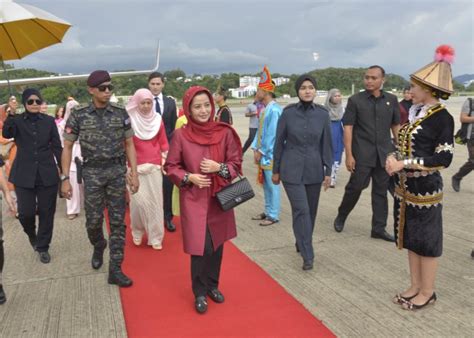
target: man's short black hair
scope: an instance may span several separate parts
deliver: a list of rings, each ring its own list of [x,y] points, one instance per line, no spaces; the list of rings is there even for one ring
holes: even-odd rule
[[[406,91],[410,91],[411,88],[407,86],[405,88],[404,86],[403,93],[405,93]]]
[[[379,69],[381,71],[382,75],[382,77],[385,77],[385,69],[381,66],[377,65],[373,65],[368,68],[369,69]]]
[[[148,82],[155,78],[160,78],[163,83],[165,82],[164,75],[162,73],[158,72],[153,72],[149,75],[148,80]]]

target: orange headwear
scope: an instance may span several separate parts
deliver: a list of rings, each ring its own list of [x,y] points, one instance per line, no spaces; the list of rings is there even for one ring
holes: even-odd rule
[[[274,93],[275,89],[275,85],[272,80],[270,72],[266,65],[264,67],[260,77],[260,81],[258,87],[264,90],[269,92]]]

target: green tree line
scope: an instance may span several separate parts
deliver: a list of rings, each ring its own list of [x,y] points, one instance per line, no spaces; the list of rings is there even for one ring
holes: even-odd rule
[[[258,74],[248,74],[226,73],[219,75],[202,75],[196,74],[192,76],[186,75],[182,69],[174,69],[163,73],[166,79],[165,94],[181,100],[184,93],[191,86],[198,85],[206,87],[213,91],[221,86],[227,89],[239,87],[239,77],[246,75],[258,76]],[[328,68],[314,70],[309,73],[316,77],[318,90],[328,90],[332,88],[339,88],[345,95],[350,94],[354,84],[355,93],[364,88],[363,79],[366,68]],[[90,100],[85,80],[33,85],[41,91],[44,98],[50,104],[64,104],[68,96],[73,96],[80,102],[86,102]],[[147,87],[147,75],[135,75],[133,76],[117,77],[113,78],[114,90],[116,96],[131,96],[137,89]],[[34,69],[20,69],[8,72],[9,79],[52,76],[58,74]],[[287,95],[296,96],[294,85],[299,74],[285,75],[274,72],[273,77],[285,76],[290,79],[289,83],[276,87],[277,96]],[[399,75],[393,74],[387,74],[385,84],[387,90],[397,89],[401,90],[408,85],[408,81]],[[8,87],[0,88],[0,103],[6,102],[9,96]],[[14,95],[18,97],[26,86],[19,88],[13,88]],[[455,82],[455,91],[467,91],[462,85]],[[193,80],[189,82],[183,82],[187,76]],[[1,72],[0,79],[5,79],[5,74]],[[474,83],[470,89],[474,90]]]

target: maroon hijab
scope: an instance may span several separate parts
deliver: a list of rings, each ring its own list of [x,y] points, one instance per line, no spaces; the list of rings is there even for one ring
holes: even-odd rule
[[[238,145],[238,148],[241,149],[241,144],[239,136],[231,126],[225,123],[218,122],[214,122],[215,110],[215,106],[211,92],[207,88],[200,86],[191,86],[185,93],[183,97],[183,106],[184,114],[188,120],[187,125],[183,126],[183,136],[189,141],[201,145],[206,145],[210,146],[211,159],[217,162],[221,163],[225,161],[225,156],[220,145],[223,141],[230,128],[232,132],[234,140]],[[194,120],[191,115],[191,105],[193,98],[198,94],[206,94],[209,98],[211,105],[211,115],[208,122],[203,123]],[[211,188],[212,196],[229,183],[220,176],[215,173],[211,175],[213,183]],[[240,173],[242,172],[241,163],[236,170]]]

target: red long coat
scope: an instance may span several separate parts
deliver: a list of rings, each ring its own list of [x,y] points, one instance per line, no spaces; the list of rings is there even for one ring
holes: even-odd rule
[[[206,145],[201,145],[188,141],[182,134],[183,129],[176,129],[174,133],[165,165],[165,169],[171,181],[180,188],[180,212],[183,236],[184,251],[189,254],[203,256],[207,223],[215,250],[226,241],[236,237],[236,223],[233,209],[225,212],[221,209],[216,198],[211,196],[210,188],[200,188],[191,184],[180,187],[183,178],[186,173],[200,173],[200,163],[203,158],[211,158],[210,147]],[[220,147],[225,155],[225,162],[228,166],[232,180],[237,176],[235,164],[239,165],[243,161],[240,155],[240,147],[234,140],[232,132],[229,128]]]

